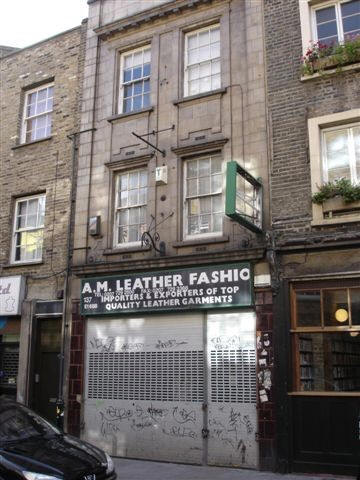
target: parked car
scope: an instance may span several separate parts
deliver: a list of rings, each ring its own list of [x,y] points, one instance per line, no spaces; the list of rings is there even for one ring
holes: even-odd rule
[[[112,460],[110,456],[95,446],[64,433],[27,407],[12,401],[0,400],[0,480],[113,480],[117,478]]]

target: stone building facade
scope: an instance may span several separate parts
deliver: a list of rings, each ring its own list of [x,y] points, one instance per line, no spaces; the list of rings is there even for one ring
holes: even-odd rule
[[[271,250],[273,285],[277,293],[274,311],[276,322],[275,340],[278,387],[277,392],[277,416],[282,419],[277,428],[279,468],[283,470],[353,474],[359,464],[359,427],[358,423],[360,378],[359,293],[359,253],[360,223],[359,208],[356,202],[345,203],[341,198],[326,199],[318,205],[311,198],[325,183],[344,178],[355,184],[357,180],[360,134],[360,83],[359,64],[355,59],[340,67],[334,64],[315,63],[311,72],[301,72],[301,55],[309,57],[310,41],[329,45],[355,38],[360,32],[360,3],[355,1],[268,0],[264,2],[269,120],[271,135],[271,211],[273,238]]]
[[[250,0],[167,0],[131,1],[90,0],[82,109],[79,157],[71,289],[73,328],[68,344],[70,356],[66,418],[68,429],[118,456],[257,468],[273,468],[275,427],[273,386],[272,303],[269,267],[265,256],[266,232],[269,227],[268,152],[265,91],[263,3]]]
[[[57,402],[62,395],[62,375],[63,369],[65,320],[63,315],[68,273],[73,182],[76,169],[75,133],[79,131],[79,106],[82,100],[81,92],[86,26],[86,22],[80,26],[23,49],[16,49],[3,57],[0,64],[1,87],[0,190],[1,205],[0,220],[0,312],[1,372],[0,393],[9,395],[35,408],[49,418],[55,420]]]

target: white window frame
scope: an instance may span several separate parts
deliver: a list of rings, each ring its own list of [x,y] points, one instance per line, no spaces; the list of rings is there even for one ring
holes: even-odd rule
[[[323,132],[333,127],[338,128],[345,128],[352,125],[360,123],[360,108],[351,110],[312,118],[308,120],[309,149],[311,176],[311,194],[318,192],[320,186],[324,183],[323,148],[323,139],[322,141]],[[347,215],[343,218],[339,217],[330,219],[324,218],[323,209],[322,205],[312,204],[312,209],[313,219],[311,224],[315,226],[339,223],[358,222],[360,218],[358,214]]]
[[[149,189],[149,173],[147,167],[142,168],[138,168],[133,170],[127,170],[117,171],[115,174],[115,193],[114,197],[115,201],[114,207],[113,232],[113,242],[114,248],[136,247],[141,245],[141,240],[133,242],[118,242],[118,227],[119,229],[117,218],[119,211],[124,210],[128,210],[132,208],[136,208],[145,207],[146,211],[145,216],[145,225],[147,229],[148,223],[147,212],[147,208]],[[119,182],[122,175],[134,173],[146,171],[147,175],[146,196],[145,203],[139,203],[135,205],[123,207],[119,207]]]
[[[150,87],[148,93],[150,98],[149,103],[149,108],[151,106],[151,81],[152,59],[152,53],[151,44],[147,44],[140,47],[130,50],[124,52],[120,54],[120,61],[119,84],[118,114],[130,114],[138,111],[144,108],[148,108],[148,107],[143,107],[140,109],[133,109],[127,112],[124,109],[124,92],[125,86],[131,84],[136,83],[136,81],[144,80],[148,79],[150,83]],[[134,81],[124,83],[123,78],[124,69],[125,63],[125,58],[130,55],[136,54],[138,52],[143,52],[148,49],[150,53],[150,76],[141,77],[141,79],[137,79]],[[144,93],[143,91],[142,96],[143,98]]]
[[[317,43],[318,39],[316,24],[316,18],[315,14],[316,10],[337,5],[336,10],[336,20],[338,32],[339,43],[343,42],[344,37],[340,7],[341,3],[347,3],[352,0],[327,0],[315,2],[312,0],[299,0],[300,19],[301,27],[301,36],[304,56],[312,41]]]
[[[212,25],[198,29],[190,31],[185,34],[184,51],[184,97],[190,96],[189,89],[189,67],[192,66],[199,65],[202,63],[208,62],[212,63],[215,60],[219,60],[220,64],[220,73],[219,71],[220,79],[220,86],[217,88],[221,88],[222,81],[221,76],[221,33],[220,22]],[[209,31],[216,28],[219,30],[220,40],[220,52],[219,57],[216,57],[215,59],[210,58],[201,62],[189,66],[188,61],[188,40],[189,36],[200,33],[204,31]],[[215,89],[211,89],[206,92],[200,92],[205,93],[213,91]]]
[[[355,127],[360,127],[360,122],[356,122],[354,123],[340,125],[332,127],[324,128],[321,131],[321,147],[322,151],[321,155],[322,159],[322,183],[328,182],[328,173],[326,152],[326,148],[325,134],[328,132],[340,130],[349,130]],[[350,140],[349,144],[348,144],[350,160],[349,161],[350,176],[349,181],[350,180],[352,184],[358,184],[360,181],[360,176],[357,175],[356,170],[355,145],[352,131],[348,131],[348,140]]]
[[[224,224],[225,200],[225,163],[221,153],[210,153],[207,155],[202,155],[190,158],[185,158],[183,161],[183,211],[184,214],[183,219],[183,236],[184,240],[195,240],[199,239],[219,237],[223,235]],[[188,162],[211,157],[217,157],[221,158],[221,166],[222,182],[221,193],[213,193],[188,197],[187,194],[187,170]],[[212,197],[218,194],[221,198],[222,206],[222,226],[221,230],[217,231],[194,234],[188,234],[188,218],[189,204],[188,199],[192,198],[193,199],[197,198]]]
[[[27,112],[28,100],[31,94],[38,92],[45,89],[52,88],[54,89],[54,83],[52,82],[50,83],[41,85],[41,86],[34,88],[30,90],[26,90],[25,93],[23,111],[22,119],[21,138],[21,143],[28,143],[38,141],[51,136],[52,129],[53,127],[52,123],[53,101],[52,104],[52,108],[43,112],[31,116],[27,116]],[[27,129],[27,125],[28,121],[45,116],[51,114],[51,122],[50,135],[46,135],[42,137],[31,140],[26,141]],[[54,100],[54,91],[53,93],[52,100]]]
[[[17,198],[15,203],[13,225],[12,240],[12,244],[11,263],[15,264],[20,263],[36,263],[42,261],[44,238],[43,234],[41,254],[40,258],[30,259],[22,259],[16,260],[16,238],[18,233],[25,232],[31,232],[38,231],[42,230],[44,233],[45,224],[46,194],[38,194],[40,195],[35,195]],[[37,225],[34,227],[28,227],[16,228],[18,217],[18,211],[20,203],[22,202],[40,198],[44,198],[44,223]],[[37,210],[37,217],[39,213],[39,210]]]

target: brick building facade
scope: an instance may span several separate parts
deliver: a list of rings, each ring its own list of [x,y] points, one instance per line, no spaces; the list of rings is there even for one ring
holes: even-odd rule
[[[264,2],[269,120],[271,148],[271,208],[273,239],[271,253],[274,289],[277,293],[274,312],[277,377],[277,416],[283,420],[278,422],[277,439],[279,468],[284,471],[294,470],[313,472],[354,473],[358,464],[359,361],[360,357],[358,308],[359,276],[359,208],[356,202],[345,203],[338,197],[318,204],[311,201],[323,184],[343,177],[356,184],[360,136],[360,83],[359,64],[355,58],[342,66],[315,63],[313,71],[301,71],[301,55],[309,57],[310,41],[319,41],[324,45],[346,41],[360,33],[360,2],[289,0],[268,0]]]
[[[0,191],[1,201],[0,224],[0,259],[1,375],[0,390],[35,408],[54,421],[57,401],[62,395],[62,382],[65,322],[63,315],[67,281],[72,203],[71,199],[76,162],[73,134],[79,131],[79,109],[82,99],[81,92],[86,26],[86,22],[78,27],[26,48],[7,53],[1,60],[1,86]]]

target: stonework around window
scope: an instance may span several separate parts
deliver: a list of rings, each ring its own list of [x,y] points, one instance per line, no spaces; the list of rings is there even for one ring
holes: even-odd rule
[[[223,187],[222,158],[219,155],[200,158],[185,161],[185,183],[184,187],[186,208],[185,220],[184,225],[185,237],[190,238],[198,235],[207,234],[218,234],[222,232],[223,212],[224,212],[223,197],[222,193]]]
[[[342,178],[348,179],[354,184],[359,182],[360,178],[360,109],[353,110],[311,118],[308,122],[311,175],[311,186],[312,194],[318,192],[320,186],[327,182]],[[339,223],[355,221],[359,221],[360,212],[351,209],[351,204],[347,212],[343,209],[329,219],[327,205],[312,204],[313,219],[312,225],[332,223]]]
[[[141,241],[141,237],[147,227],[146,214],[148,183],[148,175],[146,170],[138,170],[118,174],[116,181],[116,194],[115,223],[114,242],[115,246],[122,246],[125,244],[134,244]]]
[[[214,26],[209,27],[196,31],[188,33],[185,38],[184,85],[184,96],[190,96],[221,88],[221,73],[220,50],[220,28],[218,24]]]
[[[30,91],[26,92],[25,99],[23,119],[22,138],[22,143],[26,143],[42,139],[50,136],[52,127],[53,94],[53,85],[46,85]]]
[[[15,212],[13,238],[12,259],[12,263],[21,262],[29,262],[38,261],[42,259],[44,229],[45,205],[45,195],[40,195],[17,199],[15,207]]]
[[[119,113],[127,113],[143,109],[150,106],[150,85],[151,63],[151,49],[149,45],[123,54],[121,57],[121,71],[119,103]]]

